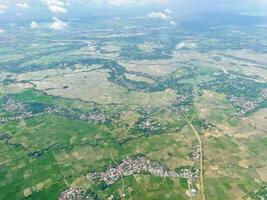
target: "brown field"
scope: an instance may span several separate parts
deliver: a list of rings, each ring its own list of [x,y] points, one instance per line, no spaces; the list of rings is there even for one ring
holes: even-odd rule
[[[156,105],[158,106],[167,104],[175,98],[175,92],[169,89],[161,92],[150,93],[130,91],[126,91],[128,90],[112,83],[107,80],[108,75],[106,71],[102,70],[100,71],[85,72],[66,74],[61,76],[57,76],[45,79],[41,81],[35,81],[36,87],[37,90],[44,91],[49,95],[60,96],[73,99],[80,99],[86,101],[93,101],[102,104],[108,104],[113,103],[130,105]],[[68,89],[63,87],[68,86]],[[131,100],[129,103],[129,98]]]
[[[126,60],[128,61],[122,61],[121,59],[120,64],[123,66],[129,71],[143,72],[157,76],[162,76],[167,75],[173,72],[177,69],[178,66],[176,61],[164,60],[159,60],[153,61],[149,60],[139,61],[133,61],[133,62]]]

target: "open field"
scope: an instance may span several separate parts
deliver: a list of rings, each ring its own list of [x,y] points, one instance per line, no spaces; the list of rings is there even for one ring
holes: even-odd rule
[[[130,104],[139,105],[147,105],[149,104],[157,106],[167,104],[175,98],[175,93],[171,90],[162,91],[149,94],[145,93],[128,91],[107,81],[107,74],[103,71],[96,71],[92,72],[89,72],[73,74],[66,75],[62,77],[49,78],[42,81],[35,81],[36,88],[41,91],[45,91],[48,95],[61,96],[66,98],[79,99],[86,101],[93,101],[102,104],[127,104],[129,97],[131,100]],[[68,88],[64,88],[64,86],[68,86]]]

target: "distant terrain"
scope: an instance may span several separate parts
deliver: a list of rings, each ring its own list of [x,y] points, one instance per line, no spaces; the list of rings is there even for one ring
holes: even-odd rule
[[[92,21],[70,19],[68,28],[62,31],[52,31],[45,29],[36,30],[25,26],[17,31],[14,27],[10,28],[9,33],[1,35],[0,52],[0,199],[14,200],[19,199],[72,199],[67,196],[72,195],[77,199],[137,199],[157,200],[170,199],[205,199],[210,200],[267,199],[267,50],[266,25],[254,24],[243,24],[237,21],[233,24],[207,24],[201,28],[196,25],[200,22],[186,22],[176,25],[148,18],[102,18]]]

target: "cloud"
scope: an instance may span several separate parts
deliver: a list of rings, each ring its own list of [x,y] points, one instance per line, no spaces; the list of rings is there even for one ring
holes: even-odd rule
[[[81,3],[85,4],[98,5],[96,4],[101,5],[101,4],[104,5],[118,6],[131,5],[138,5],[153,4],[157,4],[166,3],[170,0],[80,0]]]
[[[59,6],[54,5],[50,5],[49,8],[49,10],[53,13],[65,13],[68,11],[64,8]]]
[[[52,5],[61,6],[61,7],[65,6],[65,2],[64,1],[56,0],[44,0],[47,5]]]
[[[181,42],[176,45],[176,49],[196,49],[197,47],[197,43],[188,41],[185,41]]]
[[[107,3],[111,5],[115,5],[117,6],[131,4],[142,4],[153,3],[166,2],[166,0],[107,0]]]
[[[58,14],[62,14],[67,13],[67,9],[65,7],[69,4],[65,1],[59,0],[43,0],[48,7],[49,10],[53,13]]]
[[[170,21],[171,26],[172,25],[176,25],[176,22],[174,21]]]
[[[53,17],[53,22],[47,26],[50,27],[48,28],[55,30],[61,30],[67,27],[68,25],[67,23],[62,21],[56,17]]]
[[[172,14],[172,11],[169,9],[167,8],[163,11],[168,14]]]
[[[30,7],[28,3],[17,3],[16,6],[22,8],[29,8]]]
[[[37,29],[41,27],[37,22],[33,21],[32,21],[30,25],[31,28],[33,29]]]
[[[0,34],[2,34],[6,31],[5,30],[0,28]]]
[[[177,24],[171,19],[173,19],[171,15],[172,15],[173,12],[169,9],[167,7],[164,11],[156,12],[152,12],[147,14],[148,17],[151,18],[165,20],[170,22],[170,24],[175,25]]]
[[[174,12],[177,11],[176,13],[180,12],[195,13],[206,13],[227,12],[234,12],[241,13],[245,11],[259,11],[263,10],[267,11],[267,0],[206,0],[202,1],[198,0],[169,0],[168,5]]]
[[[110,5],[114,6],[143,5],[150,5],[159,7],[160,5],[163,9],[167,7],[172,9],[165,9],[165,13],[179,16],[180,15],[195,13],[203,13],[226,12],[235,12],[254,11],[260,11],[264,10],[267,11],[267,0],[206,0],[202,1],[198,0],[75,0],[78,1],[84,5],[89,5],[93,6],[98,5],[102,5],[106,6]],[[168,12],[171,11],[171,13]]]
[[[153,18],[158,19],[166,20],[170,19],[170,16],[166,15],[166,13],[162,12],[150,12],[152,13],[148,13],[147,15],[149,18]]]
[[[134,0],[131,1],[127,0],[109,0],[108,3],[112,5],[118,5],[116,6],[121,5],[123,5],[127,4],[136,3],[136,1]]]
[[[4,4],[0,4],[0,14],[6,13],[5,12],[5,11],[8,7],[8,6]]]
[[[122,5],[137,4],[153,4],[157,3],[155,4],[161,3],[168,2],[168,0],[107,0],[107,3],[111,5],[115,5],[118,6]],[[100,0],[99,2],[101,2]]]

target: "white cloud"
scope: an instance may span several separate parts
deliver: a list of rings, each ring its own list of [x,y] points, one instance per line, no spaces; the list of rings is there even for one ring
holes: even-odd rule
[[[108,3],[112,5],[123,5],[131,3],[135,3],[135,1],[133,0],[132,1],[126,0],[109,0]]]
[[[63,7],[62,7],[54,5],[50,5],[49,8],[49,10],[53,13],[65,13],[68,11]]]
[[[176,25],[176,22],[174,21],[170,21],[171,26],[172,25]]]
[[[186,41],[182,41],[184,42],[181,42],[176,45],[176,49],[196,49],[197,48],[197,44],[194,42]]]
[[[5,11],[8,7],[8,6],[4,4],[0,4],[0,14],[6,13],[5,12]]]
[[[267,26],[267,24],[260,24],[256,26],[259,27],[266,28]]]
[[[106,2],[111,5],[117,5],[117,6],[121,5],[134,4],[155,4],[167,2],[169,0],[107,0]],[[104,2],[100,0],[99,0],[98,2]]]
[[[0,28],[0,34],[2,34],[6,31],[5,30]]]
[[[170,9],[166,8],[164,11],[156,12],[152,12],[147,14],[148,17],[150,18],[159,19],[167,21],[172,25],[176,25],[176,23],[177,22],[173,21],[172,15],[172,11]]]
[[[29,8],[30,7],[28,3],[17,3],[16,6],[22,8]]]
[[[53,17],[53,22],[47,26],[50,27],[48,28],[55,30],[61,30],[67,27],[68,25],[67,23],[62,21],[56,17]]]
[[[171,17],[162,12],[150,12],[152,13],[148,13],[148,17],[151,18],[155,18],[165,20],[171,19],[169,18]]]
[[[172,14],[172,11],[169,9],[165,9],[165,13],[170,14]]]
[[[144,4],[156,4],[165,3],[169,1],[170,0],[81,0],[82,3],[87,4],[87,3],[94,4],[108,4],[114,6],[119,6],[135,4],[143,5]]]
[[[32,21],[30,25],[31,28],[33,29],[37,29],[41,27],[37,22],[33,21]]]
[[[48,7],[49,10],[53,13],[58,14],[62,14],[67,12],[67,9],[64,7],[68,5],[67,1],[59,0],[43,0]]]
[[[61,6],[61,7],[65,6],[65,2],[64,1],[56,0],[44,0],[47,5],[50,5]]]

